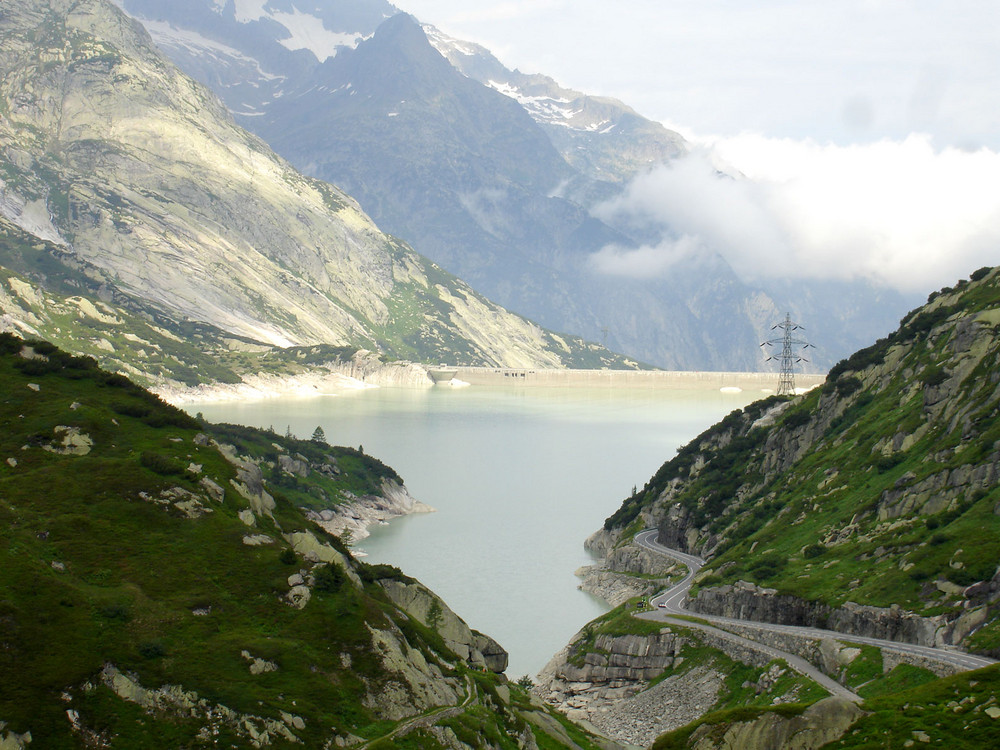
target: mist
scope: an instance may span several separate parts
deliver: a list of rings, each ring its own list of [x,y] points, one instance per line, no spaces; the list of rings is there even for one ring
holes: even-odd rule
[[[656,239],[639,247],[607,246],[589,258],[591,269],[602,274],[644,278],[667,275],[681,261],[716,253],[724,257],[745,281],[816,279],[841,281],[864,280],[903,292],[927,292],[955,282],[980,267],[1000,263],[1000,154],[985,148],[970,152],[954,148],[934,149],[928,136],[913,135],[902,141],[884,141],[852,147],[744,135],[730,138],[696,139],[697,147],[690,155],[637,176],[620,197],[595,208],[595,216]]]

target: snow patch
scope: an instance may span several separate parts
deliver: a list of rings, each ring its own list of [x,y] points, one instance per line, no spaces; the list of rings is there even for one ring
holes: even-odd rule
[[[268,0],[234,0],[235,8],[235,17],[238,22],[243,23],[248,23],[259,20],[267,15],[264,8]]]
[[[427,24],[423,24],[422,27],[432,46],[440,52],[443,56],[447,57],[449,52],[454,52],[471,57],[480,53],[481,48],[472,43],[466,42],[447,36],[434,26]]]
[[[273,12],[270,17],[288,30],[290,37],[279,42],[290,50],[306,49],[314,54],[320,62],[336,55],[339,48],[345,47],[354,48],[366,37],[358,32],[335,32],[325,28],[322,19],[293,8],[294,13]]]
[[[248,56],[236,49],[206,37],[192,30],[186,29],[179,29],[167,22],[141,19],[144,26],[159,46],[183,49],[195,55],[212,54],[218,57],[228,58],[236,62],[245,64],[255,69],[260,79],[267,80],[284,80],[285,77],[268,73],[261,68],[258,60]]]
[[[569,99],[547,96],[532,96],[524,94],[521,90],[509,83],[489,80],[487,85],[502,94],[516,100],[537,122],[565,127],[570,129],[588,132],[595,132],[600,128],[608,125],[610,121],[605,120],[595,123],[582,123],[577,120],[584,110],[565,106],[573,103]],[[612,124],[604,132],[616,126]]]

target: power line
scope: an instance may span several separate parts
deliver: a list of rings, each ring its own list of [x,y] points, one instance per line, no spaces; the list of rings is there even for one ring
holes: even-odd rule
[[[802,350],[815,347],[807,341],[793,338],[792,332],[796,330],[804,330],[804,328],[791,320],[790,313],[786,313],[785,321],[772,326],[771,330],[783,330],[783,335],[779,338],[771,339],[760,343],[761,347],[771,347],[778,343],[782,344],[781,355],[771,354],[764,361],[780,360],[780,374],[777,395],[793,395],[795,391],[794,380],[794,366],[799,362],[808,362],[809,360],[795,351],[794,347],[802,346]]]

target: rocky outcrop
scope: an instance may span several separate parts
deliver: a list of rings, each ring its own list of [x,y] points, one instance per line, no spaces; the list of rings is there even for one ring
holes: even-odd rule
[[[438,706],[456,705],[462,702],[463,693],[461,680],[451,677],[445,677],[437,665],[427,661],[420,649],[410,648],[397,632],[369,627],[374,652],[379,654],[385,672],[393,678],[369,693],[362,702],[381,717],[393,721],[402,719]]]
[[[719,724],[705,724],[696,729],[688,739],[686,746],[692,750],[714,750],[718,748],[740,748],[744,750],[812,750],[826,745],[839,739],[865,713],[853,703],[841,698],[831,697],[815,703],[798,716],[783,716],[777,713],[766,713],[754,720]]]
[[[214,383],[187,387],[179,384],[161,385],[153,390],[165,400],[175,405],[210,402],[269,399],[292,395],[307,397],[374,387],[432,387],[434,383],[424,365],[405,361],[386,362],[374,351],[360,350],[349,357],[310,365],[301,372],[280,375],[266,373],[244,374],[238,383]]]
[[[155,689],[146,688],[139,681],[138,676],[120,671],[114,664],[106,664],[99,677],[100,682],[121,699],[140,706],[147,711],[151,711],[181,714],[204,722],[203,734],[207,738],[217,735],[221,727],[235,734],[251,746],[258,748],[267,747],[278,742],[302,743],[296,732],[306,728],[302,717],[283,712],[281,720],[240,713],[221,704],[213,703],[178,685],[164,685]],[[80,715],[74,709],[68,709],[67,714],[76,733],[88,737],[94,734],[94,730],[86,728],[81,722]],[[84,692],[92,691],[94,687],[89,683],[83,687]]]
[[[282,348],[325,344],[382,351],[439,362],[460,357],[488,366],[561,367],[582,359],[625,365],[626,359],[578,339],[557,336],[487,300],[395,238],[383,233],[352,198],[334,186],[301,175],[260,140],[239,127],[216,96],[173,66],[141,28],[107,0],[23,0],[0,14],[0,96],[5,106],[0,125],[0,222],[33,241],[43,242],[44,273],[35,274],[39,284],[58,288],[70,277],[78,288],[81,266],[102,297],[129,301],[183,326],[194,323],[228,335],[238,343]],[[26,317],[13,305],[0,311],[15,321],[37,319],[49,330],[60,330],[38,305]],[[195,368],[186,368],[185,382],[209,380]],[[159,370],[136,355],[131,364],[152,374]],[[213,345],[199,353],[214,356]],[[117,348],[105,338],[102,348]],[[44,34],[45,50],[36,42]]]
[[[19,734],[15,732],[10,732],[6,731],[6,722],[0,721],[0,750],[27,750],[32,740],[31,733],[27,732],[23,734]]]
[[[386,579],[379,582],[393,603],[423,624],[437,631],[448,647],[465,662],[475,667],[484,667],[496,673],[505,672],[508,662],[508,653],[492,638],[473,630],[438,597],[420,583]]]
[[[648,596],[663,588],[662,583],[655,581],[610,571],[599,565],[582,567],[576,571],[575,575],[582,579],[578,589],[599,597],[609,603],[612,607],[616,607],[635,597],[642,596]]]
[[[90,452],[94,442],[90,436],[81,432],[80,428],[73,426],[59,425],[54,428],[55,438],[52,443],[41,445],[44,450],[62,455],[75,455],[79,456],[86,455]]]
[[[598,635],[589,643],[586,629],[577,634],[567,647],[554,656],[538,676],[537,694],[575,721],[586,720],[600,726],[599,721],[607,720],[611,711],[617,716],[627,716],[627,711],[618,710],[621,702],[641,692],[651,680],[679,662],[679,656],[684,640],[665,628],[660,633],[646,636],[628,635]]]
[[[639,682],[652,679],[674,664],[674,660],[679,656],[684,639],[676,636],[667,628],[658,634],[647,636],[625,635],[618,636],[604,635],[596,636],[593,646],[583,657],[580,665],[564,662],[555,666],[552,672],[553,679],[566,683],[584,683],[620,686],[627,682]]]
[[[590,722],[610,736],[634,746],[648,747],[662,734],[678,728],[698,719],[716,704],[724,685],[725,675],[719,670],[703,667],[696,667],[687,673],[669,677],[647,690],[608,705],[596,705],[588,713]]]
[[[956,621],[943,616],[921,617],[896,606],[885,608],[859,605],[850,601],[838,608],[778,593],[775,589],[762,588],[744,581],[734,584],[701,589],[687,606],[691,611],[737,619],[822,628],[848,634],[912,643],[927,646],[951,645],[956,631]]]
[[[425,366],[410,362],[386,362],[374,352],[361,350],[347,361],[328,365],[335,371],[368,385],[396,387],[432,387],[434,382]]]
[[[599,535],[609,533],[601,531],[589,538],[587,547],[592,551],[601,550],[605,558],[599,565],[581,567],[575,574],[582,579],[579,588],[602,598],[615,607],[636,596],[648,596],[663,588],[666,580],[680,568],[669,559],[631,543],[615,547],[609,539],[601,539]]]
[[[658,633],[646,635],[607,635],[588,636],[586,630],[579,633],[569,645],[553,658],[538,676],[537,694],[575,721],[591,724],[613,739],[633,745],[648,746],[659,735],[695,720],[716,706],[725,682],[725,674],[710,661],[689,664],[681,653],[690,638],[664,628]],[[774,658],[703,633],[691,634],[707,644],[725,651],[730,658],[761,668]],[[776,664],[763,671],[754,687],[758,693],[770,693],[788,668]],[[795,700],[799,688],[795,685],[790,691],[772,696],[775,703]],[[650,681],[662,677],[650,688]]]
[[[367,495],[359,497],[345,494],[346,501],[331,508],[320,511],[308,511],[307,516],[331,534],[357,542],[369,536],[368,527],[408,514],[434,512],[435,509],[412,497],[406,487],[391,479],[383,479],[380,495]]]

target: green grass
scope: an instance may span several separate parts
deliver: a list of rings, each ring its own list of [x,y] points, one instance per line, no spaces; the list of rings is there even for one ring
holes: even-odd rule
[[[363,582],[359,588],[338,577],[314,588],[307,606],[299,611],[285,602],[289,574],[312,568],[283,541],[284,533],[308,530],[343,554],[347,547],[308,521],[297,503],[317,487],[332,496],[346,488],[358,495],[376,491],[384,479],[400,479],[391,468],[353,448],[338,448],[257,430],[203,424],[123,379],[38,341],[30,346],[45,358],[25,367],[22,341],[0,333],[0,420],[6,427],[0,434],[0,645],[0,716],[10,732],[31,732],[34,747],[77,748],[66,713],[69,708],[111,748],[201,746],[200,733],[207,725],[225,747],[249,747],[249,738],[228,721],[207,719],[207,711],[231,710],[262,727],[265,720],[280,720],[282,711],[305,718],[306,727],[294,731],[305,747],[323,747],[336,733],[381,738],[398,724],[385,721],[366,701],[400,679],[384,668],[381,655],[373,648],[370,627],[394,633],[404,653],[417,653],[458,685],[467,673],[439,634],[397,610],[377,582],[384,578],[413,581],[391,566],[349,562]],[[462,733],[492,738],[496,747],[512,746],[507,738],[525,727],[522,719],[499,699],[497,675],[472,673],[478,701],[454,721]],[[250,531],[237,514],[249,504],[233,488],[238,470],[206,439],[206,434],[264,467],[265,485],[277,500],[273,517],[258,516],[252,533],[270,535],[273,544],[249,547],[242,540]],[[100,682],[100,672],[109,663],[149,690],[169,685],[197,697],[195,713],[168,707],[151,712],[121,699]],[[270,487],[266,469],[279,452],[301,457],[312,466],[336,465],[339,473],[314,471],[296,488]],[[57,425],[73,426],[93,440],[86,455],[62,455],[44,449],[58,442]],[[195,494],[208,512],[194,519],[158,497],[179,488]],[[277,665],[277,670],[253,675],[242,652]],[[427,732],[416,732],[389,746],[430,747]],[[221,502],[206,494],[200,482],[206,476],[225,491]],[[270,747],[293,746],[279,738]]]
[[[872,713],[860,719],[842,739],[827,746],[833,748],[903,747],[903,743],[914,738],[914,732],[927,733],[933,744],[941,747],[978,749],[996,746],[1000,738],[999,719],[991,718],[985,709],[997,706],[1000,695],[1000,668],[995,666],[938,680],[928,681],[911,689],[885,695],[868,697],[862,707]],[[896,678],[899,687],[922,680],[927,676],[901,669]]]
[[[994,272],[941,295],[932,308],[909,314],[898,332],[833,369],[826,385],[794,400],[773,427],[751,428],[755,419],[778,399],[768,399],[732,413],[683,448],[605,522],[606,528],[633,528],[642,510],[652,508],[669,485],[671,501],[687,509],[686,529],[700,529],[701,538],[719,535],[703,586],[746,580],[804,599],[835,607],[850,601],[884,608],[894,604],[922,615],[959,614],[965,606],[960,597],[942,594],[937,581],[964,587],[993,577],[1000,559],[1000,518],[993,511],[1000,499],[1000,487],[971,485],[952,488],[945,473],[990,462],[1000,436],[997,397],[990,375],[1000,350],[995,337],[979,335],[987,348],[974,350],[978,361],[958,387],[959,395],[947,408],[965,417],[928,417],[929,392],[945,383],[959,367],[949,360],[955,330],[950,322],[1000,308],[1000,287]],[[889,496],[915,492],[924,483],[930,504],[921,515],[908,511],[900,519],[878,517],[890,505]],[[790,452],[807,434],[811,443],[778,471],[770,459],[780,451]],[[971,642],[985,648],[998,648],[990,626]],[[885,446],[917,433],[908,449],[884,452]],[[876,369],[894,352],[902,352],[901,360],[885,370]]]
[[[688,740],[696,729],[704,725],[713,725],[752,721],[765,714],[772,713],[784,717],[791,717],[801,715],[808,706],[803,704],[785,704],[766,708],[745,707],[733,708],[710,712],[697,721],[661,736],[651,745],[651,750],[682,750],[688,747]]]
[[[877,676],[873,679],[857,688],[856,693],[867,699],[889,695],[912,689],[939,679],[935,674],[926,669],[903,663],[896,666],[888,672]]]

